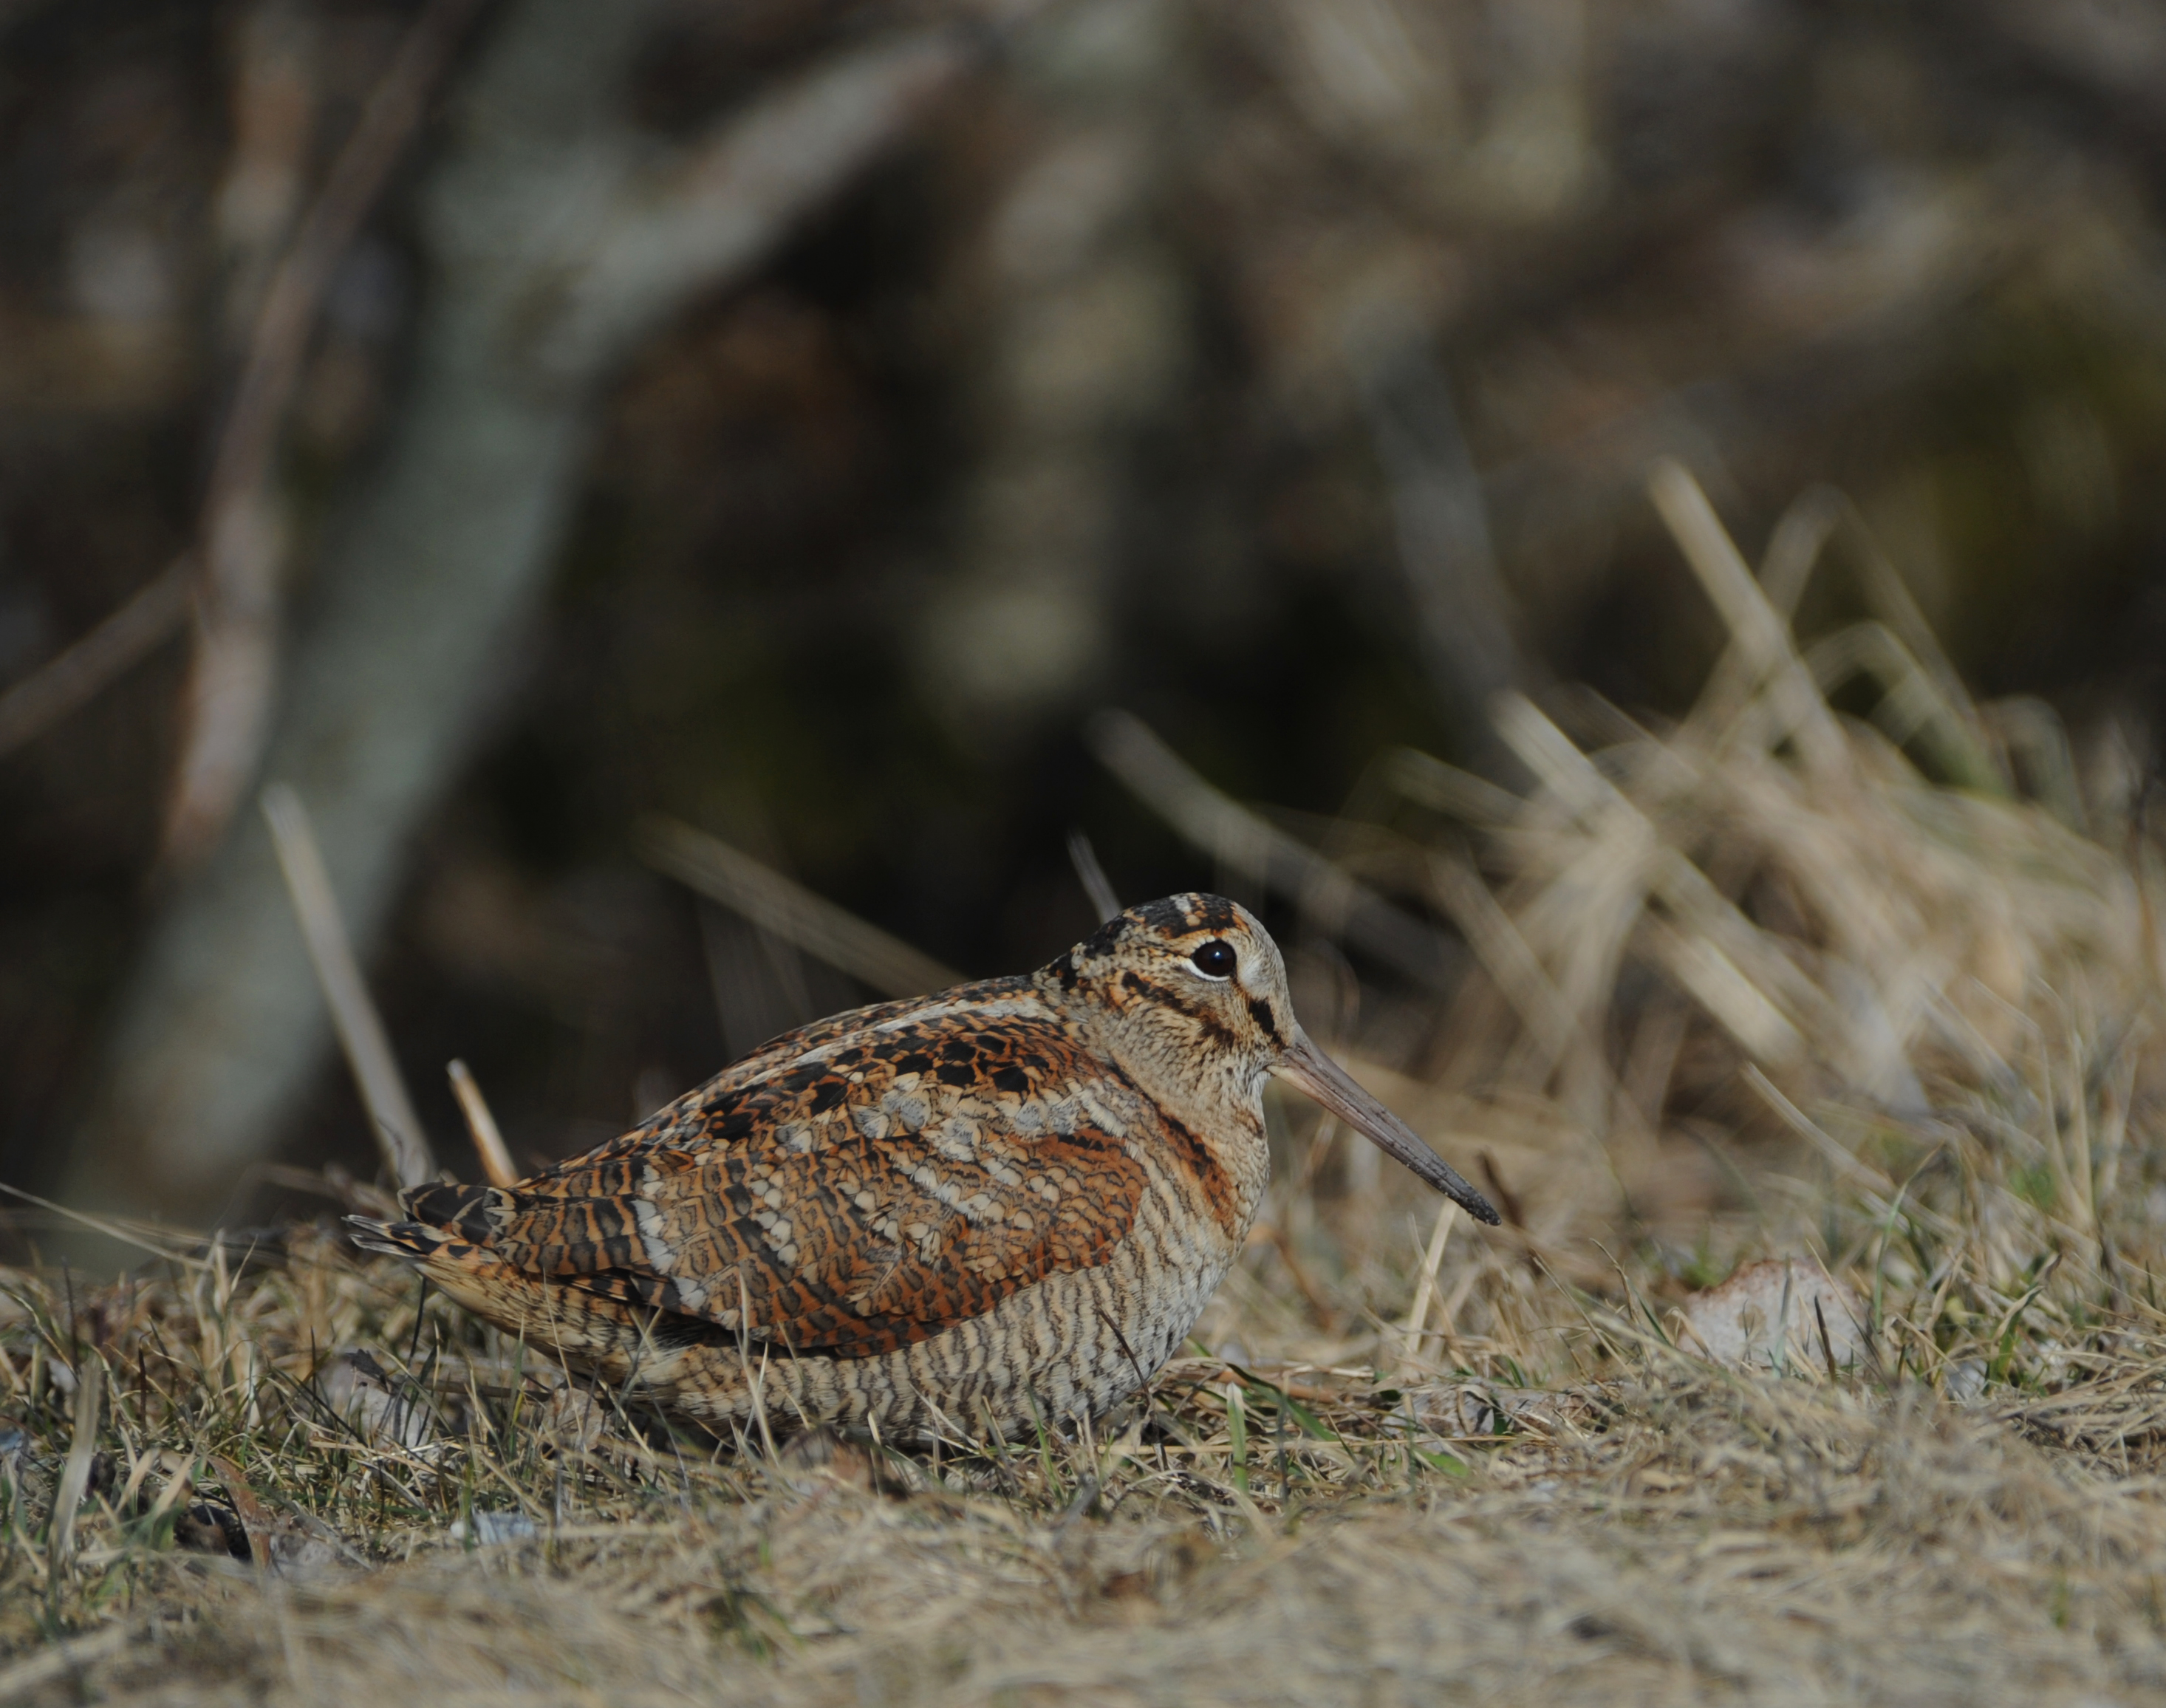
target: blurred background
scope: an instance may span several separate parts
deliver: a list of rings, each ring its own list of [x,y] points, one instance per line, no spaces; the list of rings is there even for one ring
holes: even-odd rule
[[[2080,770],[2101,744],[2148,769],[2166,610],[2166,4],[2116,0],[1117,0],[902,6],[829,0],[7,1],[0,31],[0,1180],[73,1203],[197,1225],[261,1219],[296,1199],[281,1166],[377,1168],[368,1125],[332,1045],[256,800],[276,780],[304,801],[423,1122],[452,1167],[473,1173],[442,1064],[471,1063],[522,1166],[591,1146],[776,1030],[877,994],[651,868],[636,827],[658,812],[710,833],[966,974],[1040,965],[1094,923],[1065,843],[1083,830],[1123,899],[1218,886],[1256,903],[1298,944],[1297,1000],[1319,1036],[1408,1072],[1433,1058],[1456,967],[1443,913],[1403,896],[1440,943],[1430,960],[1314,929],[1182,839],[1100,763],[1088,719],[1125,707],[1212,783],[1311,843],[1375,815],[1379,757],[1409,746],[1514,785],[1485,708],[1514,687],[1579,732],[1683,714],[1718,656],[1724,631],[1646,497],[1652,459],[1678,457],[1753,557],[1798,495],[1825,483],[1848,495],[1970,684],[2056,709]],[[1850,616],[1841,578],[1814,581],[1800,627]]]

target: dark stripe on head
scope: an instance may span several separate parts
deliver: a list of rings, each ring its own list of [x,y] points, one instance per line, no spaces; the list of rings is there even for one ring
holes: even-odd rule
[[[1135,919],[1130,914],[1119,914],[1105,922],[1078,946],[1085,955],[1101,955],[1112,950],[1135,926]]]
[[[1129,912],[1147,928],[1167,935],[1179,935],[1198,931],[1227,931],[1242,928],[1238,906],[1226,898],[1205,893],[1188,892],[1142,904]]]
[[[1274,1012],[1268,1000],[1254,997],[1248,998],[1248,1006],[1253,1018],[1275,1047],[1284,1049],[1286,1042],[1278,1028]]]

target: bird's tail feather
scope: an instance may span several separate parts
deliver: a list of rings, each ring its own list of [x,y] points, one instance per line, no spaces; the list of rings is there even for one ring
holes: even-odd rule
[[[446,1237],[441,1230],[412,1221],[388,1222],[360,1216],[349,1216],[345,1219],[355,1232],[350,1236],[361,1249],[420,1261],[424,1261],[446,1244]]]

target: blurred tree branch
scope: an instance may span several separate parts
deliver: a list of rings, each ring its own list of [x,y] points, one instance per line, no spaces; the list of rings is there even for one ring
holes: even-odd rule
[[[201,527],[200,579],[193,653],[181,706],[184,732],[166,806],[162,858],[191,865],[219,841],[260,759],[275,695],[284,541],[271,489],[279,435],[324,296],[335,270],[410,140],[482,0],[433,0],[406,34],[262,295],[212,468]]]
[[[283,552],[269,489],[279,435],[325,289],[413,133],[481,0],[436,0],[406,34],[299,230],[277,262],[254,315],[241,373],[222,425],[200,526],[199,553],[178,559],[75,644],[0,696],[0,756],[22,746],[81,706],[156,648],[194,610],[194,649],[182,706],[184,733],[166,808],[163,857],[192,865],[219,836],[260,756],[274,692]]]
[[[557,325],[537,352],[547,365],[573,375],[611,360],[713,281],[737,274],[770,251],[794,222],[895,137],[930,98],[946,87],[975,60],[978,32],[948,26],[850,51],[718,124],[698,141],[639,177],[617,200],[613,218],[592,240],[592,251],[564,287]]]
[[[92,630],[21,680],[0,691],[0,758],[18,749],[85,704],[166,640],[185,618],[194,576],[193,559],[185,555],[177,559]]]
[[[364,953],[394,894],[408,837],[460,758],[476,716],[536,600],[579,489],[578,471],[601,391],[642,337],[691,299],[743,277],[804,214],[843,187],[982,56],[991,34],[932,25],[844,53],[737,110],[692,144],[672,151],[630,122],[633,62],[663,8],[658,0],[515,0],[496,21],[455,109],[451,141],[422,190],[422,229],[432,269],[409,385],[372,475],[338,517],[317,574],[319,609],[294,651],[289,696],[270,736],[267,769],[309,798],[342,909]],[[318,1059],[324,1025],[267,842],[252,835],[230,837],[161,921],[119,1010],[105,1098],[79,1151],[71,1192],[78,1200],[155,1195],[171,1214],[213,1213]]]

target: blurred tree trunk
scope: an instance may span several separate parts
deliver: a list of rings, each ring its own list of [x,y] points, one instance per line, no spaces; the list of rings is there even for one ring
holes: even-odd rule
[[[633,59],[663,8],[656,0],[515,0],[498,19],[458,103],[453,135],[423,194],[422,220],[431,275],[409,385],[378,460],[329,538],[264,772],[295,786],[314,816],[333,880],[357,944],[372,941],[394,897],[409,838],[465,750],[478,711],[531,614],[572,508],[600,392],[642,336],[693,297],[743,275],[806,209],[839,186],[974,59],[974,40],[959,30],[928,29],[847,54],[731,114],[712,134],[674,150],[632,126],[628,98]],[[118,1007],[103,1092],[63,1189],[67,1201],[202,1219],[226,1205],[320,1059],[327,1029],[264,829],[251,813],[166,911]]]
[[[1091,0],[1061,8],[1016,56],[1012,173],[988,220],[971,293],[983,304],[982,357],[969,388],[980,458],[963,482],[955,568],[923,611],[911,641],[926,690],[959,735],[980,745],[1017,738],[1032,721],[1073,706],[1107,665],[1120,566],[1133,544],[1138,444],[1179,394],[1191,364],[1189,280],[1160,228],[1168,131],[1182,85],[1181,10],[1167,0]]]

